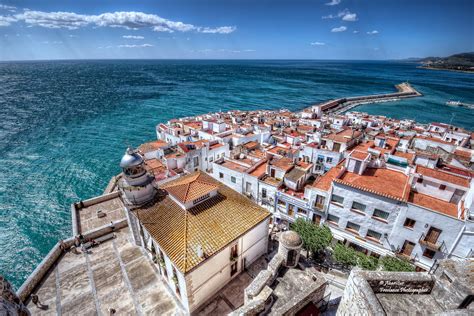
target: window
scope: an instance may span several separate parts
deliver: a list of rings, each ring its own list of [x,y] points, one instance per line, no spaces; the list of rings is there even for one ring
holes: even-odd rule
[[[235,275],[236,274],[238,269],[237,268],[237,264],[239,263],[235,262],[231,265],[231,277]]]
[[[423,253],[423,256],[428,258],[433,259],[436,253],[436,252],[430,249],[426,248]]]
[[[417,178],[417,183],[423,183],[423,179],[420,177],[421,178]]]
[[[318,163],[322,163],[324,160],[324,156],[318,155],[317,161]]]
[[[348,221],[346,227],[349,231],[353,231],[358,233],[360,228],[360,225],[356,224],[352,222]]]
[[[326,159],[326,163],[332,163],[333,159],[332,157],[327,157]]]
[[[406,239],[400,251],[400,253],[406,256],[411,256],[411,254],[415,246],[415,244],[414,243],[407,240]]]
[[[224,176],[223,173],[220,172],[219,174],[219,178],[221,178],[221,180]]]
[[[367,232],[366,237],[368,237],[372,239],[374,239],[378,241],[380,241],[380,240],[382,236],[382,234],[380,233],[369,229]]]
[[[379,209],[375,209],[373,215],[371,215],[375,218],[380,219],[387,220],[389,216],[389,213],[381,210]]]
[[[214,160],[212,156],[210,157],[209,158],[209,162],[213,162],[213,160]]]
[[[198,158],[197,156],[193,158],[193,162],[195,167],[199,166],[199,156]]]
[[[446,185],[442,184],[439,186],[440,191],[441,190],[445,190],[446,189]]]
[[[232,176],[231,177],[231,181],[232,183],[236,183],[236,178]]]
[[[266,198],[267,196],[267,190],[264,188],[262,188],[261,195],[262,193],[262,198]]]
[[[210,197],[210,193],[208,193],[194,200],[193,201],[193,205],[195,205],[206,199]]]
[[[404,223],[404,227],[408,228],[412,228],[410,229],[414,228],[414,226],[416,222],[416,221],[410,218],[406,218],[405,222]]]
[[[365,205],[358,202],[354,201],[352,205],[352,209],[355,210],[363,212],[365,212],[366,205],[365,207]]]
[[[290,204],[288,204],[288,208],[287,212],[289,216],[293,216],[294,212],[294,205]]]
[[[344,198],[340,196],[336,195],[333,194],[331,198],[331,202],[335,204],[342,205],[344,200]]]
[[[231,247],[231,256],[230,254],[231,260],[232,260],[238,257],[238,244],[236,244]]]
[[[439,229],[431,226],[425,238],[425,241],[434,244],[436,244],[440,235],[442,231],[442,230]]]
[[[339,217],[338,217],[334,215],[328,214],[327,219],[328,222],[332,223],[337,224],[339,220]]]
[[[320,195],[317,195],[316,197],[315,204],[315,208],[320,209],[322,209],[324,206],[325,197]]]
[[[304,209],[298,208],[297,213],[300,214],[307,215],[307,211]]]

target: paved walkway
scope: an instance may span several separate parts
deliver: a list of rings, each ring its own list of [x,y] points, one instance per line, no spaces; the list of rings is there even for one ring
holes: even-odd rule
[[[58,262],[56,266],[45,278],[37,291],[41,303],[49,306],[45,311],[28,302],[28,307],[33,315],[109,315],[108,308],[116,309],[117,315],[176,315],[182,314],[175,301],[154,269],[150,260],[141,252],[140,248],[130,244],[128,227],[116,232],[116,238],[105,242],[96,247],[90,249],[89,253],[81,253],[75,254],[71,252],[66,253]]]

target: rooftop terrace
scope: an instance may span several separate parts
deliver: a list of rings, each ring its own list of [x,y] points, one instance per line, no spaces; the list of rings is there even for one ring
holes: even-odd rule
[[[41,303],[48,306],[44,310],[37,307],[28,299],[27,308],[35,315],[94,315],[109,314],[108,308],[115,308],[117,315],[141,315],[145,314],[164,315],[172,315],[181,314],[180,310],[149,259],[142,252],[139,247],[133,245],[129,240],[129,231],[127,227],[115,232],[115,237],[92,248],[87,252],[76,251],[78,252],[69,251],[63,254],[42,281],[34,292],[38,296]]]

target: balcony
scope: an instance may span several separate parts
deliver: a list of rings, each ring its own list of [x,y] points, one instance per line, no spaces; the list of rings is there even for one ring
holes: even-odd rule
[[[429,249],[436,251],[440,251],[445,245],[444,241],[441,241],[441,242],[438,240],[433,238],[428,234],[423,233],[420,238],[419,241],[420,245],[422,245],[428,248]]]
[[[315,209],[320,210],[318,211],[323,211],[324,209],[324,204],[320,203],[315,203],[314,205]]]
[[[414,256],[410,254],[410,255],[404,253],[402,250],[399,250],[395,252],[396,257],[400,258],[398,259],[406,260],[412,262],[414,262],[418,260],[418,256],[416,253]]]

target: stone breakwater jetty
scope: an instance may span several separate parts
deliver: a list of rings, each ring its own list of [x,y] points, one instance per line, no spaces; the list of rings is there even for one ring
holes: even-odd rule
[[[397,101],[403,98],[408,98],[422,96],[422,94],[412,87],[408,82],[405,82],[394,86],[397,88],[398,92],[385,94],[380,94],[361,96],[343,98],[327,101],[323,103],[311,105],[310,109],[314,112],[318,112],[318,116],[324,112],[327,113],[340,114],[349,110],[359,105],[364,104]]]

